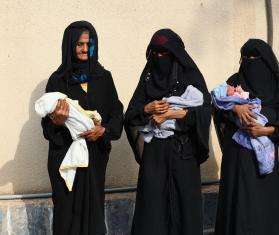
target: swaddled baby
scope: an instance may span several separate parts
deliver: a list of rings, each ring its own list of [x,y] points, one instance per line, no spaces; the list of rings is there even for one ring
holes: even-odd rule
[[[96,125],[101,122],[102,119],[100,115],[97,111],[93,111],[85,110],[79,105],[78,101],[68,98],[65,94],[58,92],[50,92],[45,94],[35,102],[35,110],[40,117],[45,117],[53,112],[57,104],[59,99],[66,99],[66,101],[69,105],[69,116],[66,121],[65,125],[68,129],[72,137],[73,141],[68,150],[59,168],[59,171],[67,186],[70,192],[72,190],[77,167],[88,167],[89,157],[88,149],[86,142],[84,138],[80,138],[80,134],[91,129]]]
[[[261,112],[261,100],[257,98],[253,99],[249,99],[249,92],[244,91],[240,85],[236,87],[228,85],[227,83],[223,83],[215,88],[211,93],[213,103],[217,109],[232,110],[235,105],[239,105],[248,104],[253,105],[254,108],[251,110],[256,118],[256,122],[263,126],[269,121]],[[268,174],[272,172],[274,168],[275,154],[275,148],[273,143],[267,136],[251,137],[246,132],[241,129],[240,121],[237,118],[236,125],[240,127],[240,129],[234,134],[232,138],[240,145],[254,151],[258,162],[260,174]]]
[[[189,85],[181,96],[172,96],[167,98],[163,98],[163,100],[167,101],[170,105],[171,110],[172,109],[180,109],[192,107],[196,107],[202,105],[204,101],[203,98],[203,93],[193,86]],[[175,119],[169,119],[162,123],[159,127],[155,125],[150,121],[147,125],[142,127],[138,127],[139,130],[145,142],[150,143],[153,137],[164,139],[174,135],[174,131],[178,129]]]

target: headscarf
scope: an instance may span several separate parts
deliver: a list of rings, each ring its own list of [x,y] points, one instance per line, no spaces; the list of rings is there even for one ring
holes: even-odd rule
[[[194,62],[185,50],[184,44],[181,38],[174,32],[170,29],[161,29],[155,33],[152,37],[147,49],[146,53],[147,61],[146,67],[148,68],[150,75],[150,81],[146,85],[146,89],[147,95],[151,98],[156,99],[160,99],[168,95],[173,89],[177,80],[177,73],[181,68],[185,68],[189,70],[194,69],[198,71],[198,69]],[[154,53],[158,53],[167,51],[168,55],[160,57],[154,56]]]
[[[62,62],[58,69],[56,70],[55,75],[60,78],[70,79],[72,82],[76,82],[80,83],[89,81],[91,79],[95,76],[102,72],[102,66],[98,62],[98,39],[97,34],[94,27],[89,22],[85,21],[77,21],[72,23],[65,29],[63,37],[62,48]],[[76,46],[79,39],[83,32],[89,31],[89,41],[88,56],[88,60],[83,62],[78,60],[76,54]]]

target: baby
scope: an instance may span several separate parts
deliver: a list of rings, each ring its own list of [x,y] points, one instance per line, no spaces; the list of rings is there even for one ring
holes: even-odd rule
[[[233,96],[245,99],[248,99],[249,97],[249,92],[245,92],[239,84],[237,87],[236,87],[228,85],[227,86],[227,95],[229,96]]]
[[[254,108],[251,110],[256,117],[258,123],[263,126],[268,123],[268,119],[261,113],[261,101],[258,97],[253,99],[249,98],[249,92],[245,92],[240,85],[236,86],[236,87],[228,85],[227,83],[223,83],[212,90],[211,94],[213,103],[217,109],[226,110],[232,110],[235,105],[239,105],[248,104],[253,105]],[[241,128],[241,124],[238,119],[235,119],[236,125],[240,127],[234,134],[232,137],[233,140],[240,145],[246,148],[254,151],[258,162],[259,172],[262,175],[271,173],[274,169],[275,155],[275,147],[272,141],[266,136],[261,136],[254,138],[252,137],[246,132]]]

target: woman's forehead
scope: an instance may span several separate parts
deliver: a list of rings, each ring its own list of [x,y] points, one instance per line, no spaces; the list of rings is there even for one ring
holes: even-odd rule
[[[89,32],[83,32],[80,37],[79,40],[79,42],[82,42],[87,41],[88,43],[89,39]]]

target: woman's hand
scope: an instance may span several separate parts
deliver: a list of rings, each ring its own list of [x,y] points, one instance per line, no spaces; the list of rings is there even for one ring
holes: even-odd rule
[[[243,105],[235,105],[233,109],[234,113],[235,112],[239,119],[242,126],[248,126],[252,123],[254,123],[256,122],[256,118],[252,111],[251,111],[254,107],[253,105],[245,104]]]
[[[97,120],[93,118],[92,120],[93,120],[95,126],[101,126],[101,121],[97,121]]]
[[[67,119],[69,115],[69,105],[66,101],[65,99],[59,99],[57,105],[55,109],[49,116],[52,121],[55,125],[63,125]]]
[[[93,142],[97,140],[98,138],[102,137],[105,131],[105,128],[100,125],[96,125],[93,129],[86,131],[80,134],[79,136],[84,138],[89,141],[93,141]]]
[[[152,115],[152,121],[155,125],[159,125],[166,121],[168,118],[166,117],[169,117],[165,114],[167,114],[167,112],[163,114],[156,114]]]
[[[155,124],[158,125],[162,124],[165,121],[169,119],[177,119],[184,118],[186,115],[188,111],[187,109],[181,109],[177,110],[169,109],[168,111],[162,114],[156,114],[152,115],[152,119]]]
[[[255,138],[256,137],[265,136],[269,136],[273,134],[275,130],[275,128],[271,126],[266,127],[261,125],[261,124],[254,122],[253,122],[248,126],[243,129],[251,136]]]
[[[150,114],[161,114],[167,112],[169,108],[169,103],[165,102],[167,101],[162,100],[158,101],[156,100],[152,102],[151,102],[146,105],[145,104],[144,111],[145,113]]]

